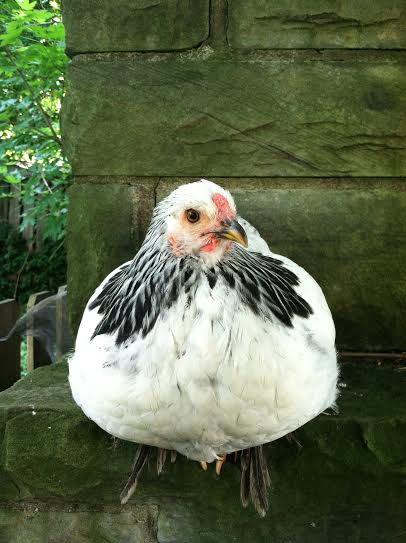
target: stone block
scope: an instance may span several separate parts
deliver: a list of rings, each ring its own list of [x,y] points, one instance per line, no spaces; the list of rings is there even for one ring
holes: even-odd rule
[[[406,3],[402,0],[381,0],[377,3],[366,0],[314,0],[303,2],[292,0],[234,0],[228,3],[228,17],[227,38],[231,47],[246,49],[340,48],[359,49],[397,49],[406,47],[406,34],[404,27],[406,12]]]
[[[400,176],[406,174],[405,125],[402,121],[406,105],[406,80],[404,67],[395,60],[389,62],[372,57],[367,61],[354,59],[318,62],[314,58],[293,60],[262,57],[221,58],[205,51],[177,57],[97,60],[76,57],[68,68],[65,98],[62,115],[65,150],[76,175],[196,176],[239,177],[294,176]]]
[[[23,509],[10,510],[0,509],[0,543],[7,543],[129,543],[155,543],[157,510],[153,507],[138,507],[134,510],[129,508],[120,511],[116,508],[100,506],[100,510],[73,505],[59,509],[51,504],[36,503],[25,505]]]
[[[404,327],[406,319],[406,285],[403,264],[406,260],[406,223],[400,218],[406,216],[406,194],[404,181],[398,180],[374,180],[250,179],[232,180],[211,178],[217,183],[230,189],[235,198],[238,212],[256,227],[274,252],[287,256],[302,266],[314,276],[323,289],[333,314],[337,329],[337,343],[340,349],[373,351],[406,350]],[[184,180],[162,180],[157,189],[157,199],[160,200]]]
[[[133,179],[133,185],[120,183],[120,178],[113,183],[109,183],[110,179],[105,179],[106,184],[89,183],[85,185],[75,184],[70,189],[70,200],[68,230],[68,301],[72,329],[76,331],[81,319],[84,308],[89,298],[101,281],[118,265],[132,258],[143,241],[155,202],[154,189],[154,179],[147,182],[138,182]]]
[[[66,31],[66,41],[67,53],[71,55],[79,53],[123,51],[154,51],[181,50],[196,47],[208,37],[209,31],[209,0],[136,0],[64,0],[62,5],[63,11],[63,19]]]
[[[118,505],[118,493],[126,478],[135,449],[135,444],[116,442],[83,415],[71,399],[65,363],[39,368],[0,395],[0,477],[7,478],[16,490],[12,497],[6,487],[0,485],[0,543],[42,543],[46,540],[58,542],[63,531],[66,543],[132,542],[199,543],[264,542],[303,543],[392,541],[406,529],[404,513],[405,487],[404,483],[405,465],[406,408],[404,400],[405,373],[396,368],[368,366],[364,363],[342,366],[342,391],[338,401],[340,414],[323,414],[296,432],[301,448],[283,438],[267,447],[272,483],[269,515],[261,521],[251,507],[244,511],[239,502],[239,467],[230,456],[224,467],[220,478],[216,477],[212,464],[205,473],[197,463],[178,458],[175,464],[167,463],[160,478],[156,478],[153,461],[142,477],[134,497],[124,508]]]

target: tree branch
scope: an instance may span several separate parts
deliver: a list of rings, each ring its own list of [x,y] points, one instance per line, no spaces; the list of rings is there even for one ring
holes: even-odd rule
[[[53,138],[58,145],[62,148],[62,143],[60,139],[52,125],[52,123],[49,117],[43,108],[40,102],[37,98],[24,73],[18,66],[15,60],[8,47],[5,47],[5,52],[11,63],[12,63],[22,79],[27,89],[30,93],[32,97],[46,124],[51,131]]]
[[[59,145],[60,145],[60,140],[59,138],[54,136],[55,135],[50,135],[46,133],[44,133],[41,129],[33,127],[32,127],[29,129],[42,137],[47,140],[51,139],[54,141]]]

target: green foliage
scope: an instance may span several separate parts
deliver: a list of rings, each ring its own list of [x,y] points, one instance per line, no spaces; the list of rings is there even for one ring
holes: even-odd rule
[[[64,31],[61,19],[59,2],[52,0],[2,0],[0,11],[0,78],[8,83],[0,88],[0,197],[7,198],[20,194],[23,206],[20,229],[41,224],[40,235],[42,240],[60,241],[64,239],[67,207],[66,188],[69,176],[69,167],[62,154],[59,127],[59,112],[63,89],[63,75],[67,60],[64,51]]]
[[[45,290],[56,292],[59,286],[66,283],[66,256],[62,242],[56,243],[51,239],[45,240],[38,251],[34,252],[28,251],[25,240],[17,230],[6,223],[0,223],[0,299],[17,298],[20,304],[26,304],[29,294]]]

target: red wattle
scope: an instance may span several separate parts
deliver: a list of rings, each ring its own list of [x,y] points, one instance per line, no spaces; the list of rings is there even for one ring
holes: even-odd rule
[[[206,244],[201,247],[201,252],[212,252],[218,247],[220,240],[216,238],[211,238]]]

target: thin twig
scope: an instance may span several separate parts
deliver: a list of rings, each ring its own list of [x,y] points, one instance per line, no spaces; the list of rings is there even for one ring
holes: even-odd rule
[[[45,177],[44,178],[44,174],[42,170],[41,173],[41,178],[46,187],[48,191],[52,194],[53,192],[48,183]]]
[[[26,256],[23,264],[19,270],[17,274],[17,278],[15,286],[13,298],[16,299],[17,292],[19,284],[20,277],[26,265],[30,252],[27,250]]]
[[[65,240],[63,238],[62,240],[58,246],[53,251],[48,259],[48,261],[51,261],[55,255],[64,244]]]
[[[369,352],[343,351],[339,353],[341,357],[350,358],[385,358],[402,359],[406,359],[406,352]]]
[[[61,140],[55,131],[55,130],[49,117],[43,108],[40,102],[37,98],[31,86],[24,73],[18,66],[15,60],[8,47],[5,47],[5,52],[11,63],[12,63],[22,79],[27,89],[30,93],[45,122],[53,134],[53,138],[58,145],[62,148],[62,144]]]
[[[47,140],[51,139],[54,141],[59,144],[59,141],[56,141],[53,135],[50,135],[44,132],[40,129],[35,127],[32,127],[29,129],[42,137]]]

